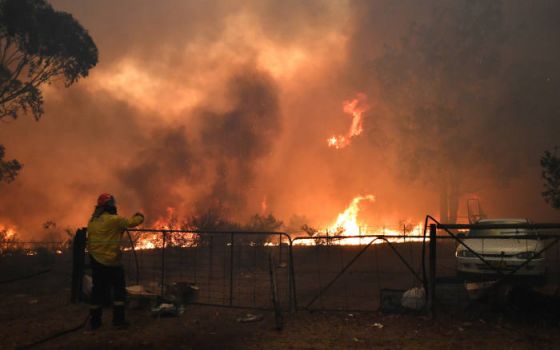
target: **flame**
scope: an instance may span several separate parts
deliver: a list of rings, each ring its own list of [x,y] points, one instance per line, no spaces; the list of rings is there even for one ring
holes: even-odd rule
[[[261,212],[264,216],[266,214],[268,210],[267,198],[268,197],[264,196],[261,202]]]
[[[358,93],[355,99],[344,101],[343,106],[343,111],[352,117],[352,122],[349,130],[346,135],[334,135],[327,139],[327,143],[329,147],[333,147],[336,149],[341,149],[348,146],[352,137],[360,135],[363,131],[362,120],[363,113],[367,111],[369,107],[366,101],[366,95],[362,93]]]
[[[368,226],[358,221],[358,215],[360,211],[360,202],[367,201],[373,202],[376,198],[371,194],[363,196],[356,196],[345,210],[339,214],[334,224],[330,225],[325,231],[319,231],[312,236],[317,239],[295,240],[294,245],[319,245],[323,244],[336,245],[364,245],[374,240],[373,244],[379,244],[385,241],[369,237],[359,237],[375,235],[382,236],[390,242],[394,243],[413,242],[422,241],[423,229],[422,223],[413,225],[409,222],[397,228],[377,227]],[[328,239],[318,238],[327,236],[336,236],[337,238]]]
[[[339,214],[333,224],[323,231],[318,231],[309,239],[294,241],[294,245],[301,245],[310,246],[327,244],[332,245],[366,245],[375,238],[360,236],[383,235],[389,241],[393,243],[417,242],[422,240],[423,227],[421,223],[413,226],[409,220],[400,227],[389,228],[368,226],[358,220],[360,205],[363,201],[371,202],[375,201],[375,195],[355,196],[346,209]],[[166,234],[166,247],[197,247],[199,240],[199,234],[187,232],[183,233],[175,232],[171,234]],[[144,233],[139,234],[135,244],[136,250],[161,249],[163,245],[162,232]],[[167,217],[156,220],[154,225],[156,229],[165,230],[196,229],[179,225],[175,209],[170,207],[167,211]],[[279,241],[275,240],[264,243],[265,246],[277,246]],[[383,240],[379,239],[372,242],[376,244],[384,243]],[[324,236],[337,237],[325,239]],[[125,252],[131,248],[124,248]],[[262,203],[267,203],[265,198]]]
[[[145,232],[137,234],[138,237],[134,245],[136,250],[162,249],[163,245],[163,232],[146,233]],[[196,246],[198,239],[198,235],[195,233],[191,233],[187,232],[181,233],[174,232],[173,234],[166,234],[165,246],[182,247],[184,248]],[[166,210],[166,216],[158,219],[154,222],[154,228],[157,230],[170,230],[191,229],[180,225],[177,216],[176,209],[172,207],[168,207]],[[130,248],[123,249],[127,252]]]
[[[172,207],[167,207],[166,210],[166,217],[164,218],[160,218],[155,221],[154,226],[157,229],[166,229],[164,230],[178,229],[178,222],[176,213],[176,209]]]
[[[360,227],[357,221],[358,214],[360,210],[359,205],[361,201],[365,200],[373,202],[376,198],[370,194],[365,196],[359,196],[355,197],[347,208],[343,212],[339,214],[335,223],[329,227],[328,232],[335,232],[339,235],[351,236],[360,234]]]
[[[2,224],[0,224],[0,239],[3,241],[10,241],[16,239],[17,235],[17,229],[14,227],[7,226]]]

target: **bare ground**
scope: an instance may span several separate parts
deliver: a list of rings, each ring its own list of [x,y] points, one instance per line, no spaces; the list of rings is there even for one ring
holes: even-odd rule
[[[285,315],[285,325],[282,331],[275,330],[274,315],[270,312],[265,312],[261,321],[250,323],[241,323],[236,320],[251,311],[235,309],[195,306],[188,306],[183,316],[167,318],[153,318],[147,310],[130,310],[127,315],[132,324],[128,330],[116,330],[110,325],[111,311],[106,309],[103,328],[95,332],[88,331],[84,328],[36,346],[39,349],[272,349],[481,349],[556,349],[560,347],[560,334],[557,320],[536,315],[532,312],[525,320],[515,314],[485,310],[459,316],[454,316],[441,311],[434,320],[422,315],[405,314],[387,315],[379,313],[309,312],[303,311]],[[66,301],[67,290],[51,295],[36,295],[31,290],[29,294],[3,295],[0,304],[0,329],[1,349],[11,349],[29,344],[62,330],[72,328],[82,322],[88,311],[86,305],[71,305]]]
[[[247,310],[198,306],[188,306],[180,317],[160,318],[151,316],[149,309],[129,310],[128,317],[132,324],[128,330],[116,330],[110,325],[111,309],[105,310],[103,327],[94,333],[83,328],[36,346],[37,349],[293,349],[493,349],[560,349],[560,302],[555,299],[524,291],[512,295],[512,303],[498,307],[493,302],[452,305],[458,298],[447,289],[439,289],[440,300],[449,302],[440,306],[435,318],[414,314],[385,314],[378,312],[351,313],[347,312],[313,312],[301,311],[285,314],[284,330],[276,331],[273,312],[260,312],[264,319],[250,323],[239,323],[237,319],[255,311]],[[42,266],[59,266],[48,273],[14,283],[0,284],[0,349],[13,349],[27,345],[83,323],[89,311],[86,304],[70,305],[70,283],[69,264],[66,260],[54,265],[49,261],[39,262],[39,267],[23,268],[21,262],[0,261],[0,281],[32,273]],[[268,288],[262,293],[269,294]]]

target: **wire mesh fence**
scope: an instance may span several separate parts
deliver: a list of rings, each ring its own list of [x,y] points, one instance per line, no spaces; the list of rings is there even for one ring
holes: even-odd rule
[[[403,291],[430,283],[445,284],[452,280],[459,284],[465,281],[460,274],[459,248],[471,245],[474,238],[459,234],[468,231],[440,224],[440,233],[433,236],[433,245],[430,236],[423,238],[423,232],[408,232],[404,229],[402,235],[394,234],[398,229],[388,230],[389,234],[363,234],[359,236],[305,236],[291,237],[287,234],[276,232],[213,232],[170,230],[132,230],[130,243],[124,240],[123,259],[129,286],[140,285],[157,298],[165,298],[182,293],[188,303],[220,306],[272,310],[275,306],[286,310],[291,309],[365,311],[378,310],[385,290]],[[24,292],[25,288],[52,288],[46,274],[57,271],[69,285],[71,277],[69,272],[73,257],[66,242],[12,242],[0,241],[0,280],[8,281],[28,276],[39,276],[28,283],[24,281],[9,287],[10,292]],[[528,244],[526,240],[539,240],[546,249],[542,253],[546,274],[546,284],[560,290],[560,244],[560,226],[534,225],[530,228],[537,230],[527,237],[518,235],[500,237]],[[497,266],[495,261],[505,255],[493,256],[489,245],[477,250],[488,263],[489,268]],[[525,260],[537,259],[539,254],[534,253]],[[444,230],[450,230],[455,235],[443,234]],[[436,290],[427,287],[428,296]],[[185,286],[190,294],[185,296]]]
[[[161,296],[185,292],[185,287],[189,288],[189,303],[244,308],[273,309],[271,267],[274,271],[278,293],[275,297],[286,310],[290,303],[290,286],[289,255],[290,237],[282,233],[256,232],[198,232],[161,230],[132,231],[137,249],[125,249],[123,261],[128,272],[129,284],[134,283],[140,284],[150,291]],[[149,237],[150,241],[146,246],[145,237]]]
[[[442,224],[428,215],[425,222],[431,221],[430,230],[429,258],[427,283],[428,308],[433,314],[436,303],[436,289],[438,297],[438,304],[441,304],[442,287],[449,286],[450,282],[465,284],[453,290],[464,294],[464,299],[483,300],[499,291],[517,289],[539,291],[531,297],[550,301],[549,297],[558,297],[560,290],[559,282],[560,278],[559,260],[560,224],[554,223],[531,223],[525,220],[512,220],[508,219],[486,220],[471,224]],[[502,295],[502,303],[508,300]]]
[[[68,305],[68,292],[70,285],[70,271],[72,264],[72,255],[65,242],[11,242],[1,241],[0,245],[1,249],[0,258],[0,305],[0,320],[12,319],[15,315],[22,319],[34,317],[38,312],[45,312]],[[14,303],[15,297],[19,303]],[[21,307],[22,303],[27,307]]]
[[[421,241],[411,241],[411,238],[380,235],[362,235],[360,236],[335,236],[303,237],[294,238],[292,249],[294,266],[295,294],[298,309],[322,310],[369,311],[377,310],[380,306],[382,290],[405,290],[421,283],[419,263],[421,258]]]

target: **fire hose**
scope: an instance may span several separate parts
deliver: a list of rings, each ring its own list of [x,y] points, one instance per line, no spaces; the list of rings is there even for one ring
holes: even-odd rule
[[[32,274],[21,277],[14,278],[0,281],[0,284],[5,284],[15,282],[22,280],[28,279],[34,277],[47,273],[51,271],[51,269],[45,269],[47,270],[42,270]]]
[[[130,233],[130,231],[126,230],[129,240],[130,240],[131,248],[134,257],[136,272],[136,284],[139,284],[140,282],[140,276],[138,260],[135,248],[135,244]]]
[[[69,334],[78,331],[86,326],[90,318],[89,313],[86,318],[79,324],[71,328],[65,330],[59,331],[48,336],[26,345],[15,348],[17,349],[28,349],[55,339],[67,334]],[[131,235],[129,231],[127,230],[128,237],[130,241],[132,250],[134,257],[136,268],[136,274],[137,284],[139,281],[139,272],[137,255],[136,254],[134,242]],[[36,276],[51,271],[49,270],[45,270],[34,274],[16,279],[9,280],[5,281],[0,281],[0,284],[12,282]]]
[[[57,338],[62,336],[79,330],[85,327],[87,324],[89,320],[90,316],[88,315],[80,324],[72,328],[54,333],[46,337],[29,344],[20,347],[16,347],[16,349],[28,349],[46,342]]]

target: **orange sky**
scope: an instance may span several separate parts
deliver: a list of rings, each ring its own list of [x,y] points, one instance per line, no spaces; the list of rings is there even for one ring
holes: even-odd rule
[[[417,118],[412,106],[423,93],[432,101],[446,98],[447,91],[436,90],[431,82],[411,80],[393,100],[387,89],[392,72],[380,70],[380,58],[388,57],[389,47],[399,48],[412,23],[429,23],[437,1],[421,7],[414,1],[284,1],[212,2],[171,0],[160,2],[146,1],[52,0],[54,8],[70,12],[87,28],[99,48],[100,61],[87,78],[67,89],[56,84],[45,87],[45,114],[38,123],[25,116],[0,125],[0,141],[7,147],[7,158],[18,158],[25,166],[15,183],[0,185],[0,223],[15,225],[32,236],[44,221],[55,220],[60,226],[77,227],[86,223],[99,192],[114,192],[124,214],[143,209],[153,220],[165,213],[167,207],[175,207],[182,216],[192,215],[220,201],[234,219],[241,221],[259,211],[264,197],[269,211],[288,222],[293,215],[305,215],[311,225],[327,227],[357,195],[375,195],[376,201],[363,204],[361,220],[368,225],[395,225],[401,220],[420,221],[426,213],[437,215],[440,177],[448,167],[462,169],[460,214],[465,215],[466,199],[476,195],[491,216],[525,217],[553,221],[558,215],[540,198],[541,184],[538,160],[543,150],[555,147],[557,129],[555,104],[537,116],[511,115],[509,136],[493,140],[488,128],[503,125],[504,106],[535,87],[520,85],[520,91],[509,91],[500,75],[486,85],[497,89],[473,103],[461,102],[460,125],[448,130],[458,134],[454,154],[446,151],[439,136],[447,133],[448,121],[439,121],[437,135],[421,124],[416,135],[405,118]],[[504,76],[509,70],[518,75],[535,57],[516,56],[528,44],[532,51],[548,50],[551,62],[557,53],[548,49],[555,38],[542,39],[538,33],[550,31],[549,22],[531,19],[526,35],[512,39],[503,47]],[[371,107],[363,115],[363,130],[346,149],[328,148],[326,138],[348,132],[351,120],[343,109],[343,102],[353,98],[362,92]],[[514,28],[525,9],[512,6],[503,9],[503,27]],[[448,163],[431,163],[439,152],[454,156]],[[476,154],[491,149],[493,160]],[[559,68],[553,65],[551,74],[555,77]],[[407,95],[415,97],[409,105]]]

